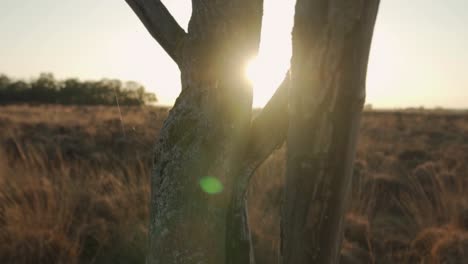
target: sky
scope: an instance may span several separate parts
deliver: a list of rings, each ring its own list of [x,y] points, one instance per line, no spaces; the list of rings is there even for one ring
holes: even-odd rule
[[[0,0],[0,72],[14,78],[30,79],[42,72],[50,72],[60,79],[72,77],[87,79],[115,78],[140,82],[150,91],[155,92],[161,103],[172,104],[180,91],[180,72],[175,64],[150,35],[124,0]],[[431,107],[468,108],[468,15],[468,0],[382,0],[376,24],[369,62],[366,102],[376,108]],[[294,0],[265,0],[261,47],[258,58],[253,61],[246,71],[254,83],[254,106],[262,106],[272,94],[288,69],[291,52],[291,33],[294,9]],[[190,0],[165,0],[165,4],[182,26],[186,28],[191,12]]]

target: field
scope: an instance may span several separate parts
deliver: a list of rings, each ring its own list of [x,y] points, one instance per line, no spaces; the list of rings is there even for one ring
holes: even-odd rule
[[[149,178],[152,148],[168,109],[147,107],[130,107],[119,109],[114,107],[30,106],[0,106],[0,263],[144,263],[148,214]],[[342,250],[342,263],[465,263],[468,258],[468,132],[468,114],[447,112],[366,112],[363,119],[355,166],[352,198],[346,220],[345,239]],[[264,163],[252,180],[249,192],[250,219],[259,264],[274,263],[279,244],[279,208],[284,167],[284,149],[279,149]]]

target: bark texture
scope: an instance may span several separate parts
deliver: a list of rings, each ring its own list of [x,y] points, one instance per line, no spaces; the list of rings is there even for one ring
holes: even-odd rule
[[[291,86],[289,112],[289,126],[287,138],[287,168],[282,210],[281,231],[282,240],[281,251],[282,263],[289,264],[326,263],[338,263],[343,230],[343,220],[349,196],[355,148],[362,109],[365,99],[365,86],[368,58],[375,20],[380,0],[297,0],[293,38],[293,52],[291,74]]]
[[[156,146],[152,179],[152,184],[149,263],[199,263],[216,264],[225,262],[226,217],[228,204],[240,169],[240,160],[245,149],[248,130],[250,126],[252,93],[251,88],[243,74],[243,68],[248,58],[257,52],[261,25],[261,1],[209,1],[192,1],[193,11],[187,37],[180,47],[182,54],[180,64],[183,89],[162,129]],[[214,177],[223,184],[223,191],[214,195],[201,190],[200,181],[205,177]]]
[[[260,37],[263,0],[192,0],[192,15],[187,32],[183,31],[161,2],[156,0],[126,0],[151,34],[177,63],[181,71],[182,91],[163,126],[155,147],[154,162],[151,180],[151,194],[149,236],[149,253],[146,263],[171,264],[201,263],[206,264],[237,263],[253,263],[245,202],[245,193],[250,176],[261,161],[283,140],[287,127],[285,122],[278,122],[276,126],[277,135],[256,145],[249,143],[266,132],[270,122],[261,120],[271,119],[270,111],[286,113],[286,101],[276,99],[277,103],[251,123],[252,95],[251,86],[245,78],[244,69],[248,59],[257,54]],[[201,189],[200,181],[207,177],[217,178],[223,185],[222,192],[211,194]],[[278,93],[283,93],[288,86],[284,84]]]
[[[226,238],[227,244],[227,264],[242,263],[255,263],[255,259],[248,221],[248,215],[246,194],[249,181],[254,172],[271,153],[282,145],[286,136],[288,124],[288,118],[287,111],[288,99],[287,95],[289,90],[290,82],[289,74],[287,74],[284,80],[271,99],[258,116],[253,120],[247,141],[247,147],[240,165],[241,170],[238,175],[229,207],[227,219],[227,234]]]

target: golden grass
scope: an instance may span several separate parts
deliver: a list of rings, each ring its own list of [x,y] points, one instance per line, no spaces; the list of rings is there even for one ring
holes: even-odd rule
[[[152,147],[168,110],[148,107],[124,107],[121,115],[116,107],[32,106],[0,106],[0,263],[144,263],[148,215],[149,177]],[[356,160],[350,212],[346,218],[345,241],[342,252],[342,263],[460,263],[468,258],[468,197],[466,193],[468,185],[468,115],[441,113],[434,114],[414,113],[369,112],[364,115]],[[250,220],[259,263],[275,263],[279,244],[279,208],[284,170],[284,149],[280,149],[271,156],[253,177],[249,191]]]

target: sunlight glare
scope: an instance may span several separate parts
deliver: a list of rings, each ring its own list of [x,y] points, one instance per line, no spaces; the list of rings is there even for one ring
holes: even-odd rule
[[[266,104],[283,80],[286,73],[289,68],[291,53],[291,33],[293,21],[294,3],[287,0],[267,0],[264,8],[263,23],[261,36],[260,51],[257,57],[251,59],[245,69],[246,77],[252,82],[254,95],[253,102],[254,107],[262,107]]]
[[[249,81],[255,86],[260,83],[259,73],[260,75],[260,69],[259,67],[257,58],[252,58],[248,63],[246,67],[246,75]]]
[[[270,57],[270,59],[264,57],[264,56],[260,56],[250,60],[246,67],[245,72],[247,79],[252,83],[253,87],[254,97],[253,101],[254,107],[263,107],[268,101],[278,87],[281,83],[289,66],[288,59],[284,59],[282,60],[277,57]]]

